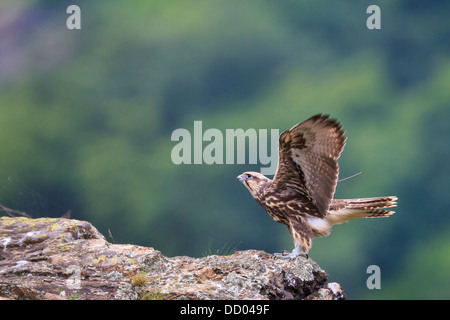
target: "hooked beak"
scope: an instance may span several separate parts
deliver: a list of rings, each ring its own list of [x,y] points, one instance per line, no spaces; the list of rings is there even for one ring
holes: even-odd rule
[[[241,175],[237,176],[236,179],[237,181],[241,181],[241,182],[245,180],[245,178]]]

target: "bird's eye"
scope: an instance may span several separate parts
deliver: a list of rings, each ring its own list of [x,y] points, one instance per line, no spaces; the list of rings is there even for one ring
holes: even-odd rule
[[[245,177],[247,179],[249,179],[253,177],[251,174],[246,174]]]

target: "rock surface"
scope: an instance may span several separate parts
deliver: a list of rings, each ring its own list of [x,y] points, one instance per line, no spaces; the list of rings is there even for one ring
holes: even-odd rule
[[[0,217],[0,299],[100,299],[104,300],[121,299],[345,299],[345,295],[338,283],[327,283],[327,274],[313,261],[300,256],[293,260],[277,258],[270,254],[254,250],[240,251],[228,256],[213,255],[202,258],[193,258],[184,256],[166,257],[153,248],[134,245],[118,244],[111,244],[90,223],[71,219],[40,218],[39,219]]]

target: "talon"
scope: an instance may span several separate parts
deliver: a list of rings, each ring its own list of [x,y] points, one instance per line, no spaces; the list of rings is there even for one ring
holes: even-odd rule
[[[285,258],[294,259],[300,255],[304,256],[307,259],[309,259],[309,257],[307,253],[300,251],[300,247],[298,246],[296,247],[295,247],[293,251],[290,253],[283,250],[283,252],[281,253],[274,253],[274,256],[282,258]]]

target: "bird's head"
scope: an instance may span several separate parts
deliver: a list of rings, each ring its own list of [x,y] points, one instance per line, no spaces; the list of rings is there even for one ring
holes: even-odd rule
[[[250,172],[245,172],[235,178],[237,180],[243,183],[250,192],[251,192],[253,196],[257,190],[264,185],[271,181],[270,179],[261,174],[257,172],[253,172],[249,171]]]

